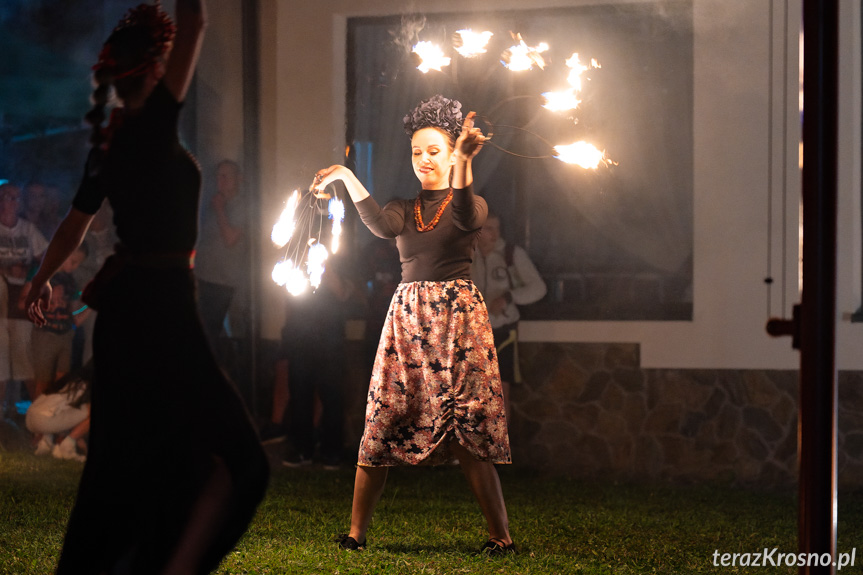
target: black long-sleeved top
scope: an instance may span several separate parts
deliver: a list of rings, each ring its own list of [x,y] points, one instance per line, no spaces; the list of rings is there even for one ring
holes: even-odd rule
[[[425,232],[418,231],[414,214],[414,199],[390,201],[382,209],[371,196],[355,204],[361,219],[373,234],[382,238],[396,238],[402,269],[402,282],[427,281],[445,281],[471,278],[472,251],[488,213],[488,207],[484,199],[473,194],[472,185],[464,189],[455,189],[452,201],[446,208],[435,228]],[[448,194],[449,189],[439,190],[421,190],[420,195],[423,223],[428,224],[434,217],[440,205]]]
[[[178,117],[184,103],[178,102],[161,81],[151,93],[142,109],[135,112],[127,112],[115,132],[99,173],[95,175],[86,172],[73,202],[75,208],[87,214],[95,214],[105,198],[109,199],[113,212],[118,238],[133,253],[187,252],[193,250],[197,239],[199,198],[201,177],[197,162],[180,143],[177,131]]]

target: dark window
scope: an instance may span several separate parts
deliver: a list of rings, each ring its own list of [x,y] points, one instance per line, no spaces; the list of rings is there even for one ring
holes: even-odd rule
[[[415,195],[418,187],[410,165],[408,137],[403,133],[402,118],[418,101],[437,93],[461,100],[466,110],[477,111],[483,131],[493,131],[493,141],[474,162],[476,187],[502,218],[505,238],[526,248],[549,286],[545,300],[523,309],[525,319],[626,320],[692,320],[693,172],[693,62],[691,1],[646,5],[590,6],[560,9],[349,19],[347,82],[348,141],[354,148],[358,174],[379,201]],[[543,108],[541,93],[566,88],[567,60],[574,52],[588,65],[593,57],[601,67],[585,71],[581,105],[574,112],[556,113]],[[571,143],[587,139],[619,164],[587,170],[553,159],[551,145]],[[529,46],[548,43],[545,68],[515,73],[501,65],[500,54],[515,43],[510,32],[518,32]],[[471,60],[461,57],[452,48],[452,33],[464,28],[494,32],[486,54]],[[420,72],[411,48],[420,40],[438,43],[453,62],[441,71]]]

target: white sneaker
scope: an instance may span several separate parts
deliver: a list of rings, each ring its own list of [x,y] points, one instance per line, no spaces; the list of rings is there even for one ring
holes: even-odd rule
[[[49,435],[44,435],[39,441],[36,446],[35,455],[40,456],[51,454],[54,446],[53,442],[53,438]]]
[[[76,441],[72,438],[67,436],[61,443],[54,446],[52,452],[53,457],[61,459],[73,460],[81,462],[85,461],[86,457],[77,453],[76,446]]]

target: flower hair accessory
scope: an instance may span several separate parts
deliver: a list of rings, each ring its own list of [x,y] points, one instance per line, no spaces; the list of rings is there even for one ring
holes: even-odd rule
[[[167,53],[174,39],[176,32],[176,27],[168,14],[163,11],[159,0],[152,4],[141,4],[134,8],[129,10],[113,30],[112,37],[120,31],[131,28],[141,28],[151,40],[150,45],[145,54],[142,62],[126,70],[119,69],[119,65],[112,52],[111,38],[103,45],[97,64],[92,67],[95,72],[103,71],[109,73],[115,79],[143,74],[154,62]]]
[[[438,94],[420,102],[419,105],[403,118],[406,133],[411,136],[418,130],[428,127],[437,128],[447,133],[455,140],[462,130],[462,115],[460,102]]]

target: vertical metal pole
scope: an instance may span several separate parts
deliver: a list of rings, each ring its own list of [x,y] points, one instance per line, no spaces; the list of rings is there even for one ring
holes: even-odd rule
[[[518,216],[516,220],[522,223],[507,239],[526,249],[530,250],[530,220],[528,195],[529,179],[526,175],[528,167],[527,163],[518,158],[520,169],[516,169],[514,180],[514,213]],[[518,99],[515,108],[515,125],[527,127],[531,119],[529,108],[529,99]],[[530,93],[526,76],[516,74],[514,84],[516,88],[514,96],[518,97]],[[526,140],[524,132],[519,132],[519,143],[523,145]]]
[[[249,371],[248,375],[250,384],[249,408],[252,414],[257,416],[259,412],[258,399],[258,373],[260,330],[260,299],[259,294],[262,270],[258,232],[260,228],[260,215],[259,142],[260,138],[259,121],[260,80],[259,67],[260,58],[259,39],[259,0],[241,0],[242,20],[242,41],[243,125],[243,142],[244,146],[243,161],[248,205],[247,212],[249,236],[249,309],[250,317],[248,337]]]
[[[803,285],[799,332],[801,348],[800,388],[799,495],[799,552],[807,554],[831,554],[836,561],[837,465],[837,382],[835,360],[836,305],[837,158],[838,53],[838,0],[803,0],[804,56],[803,187]],[[834,574],[836,565],[822,565],[799,566],[800,574]]]

